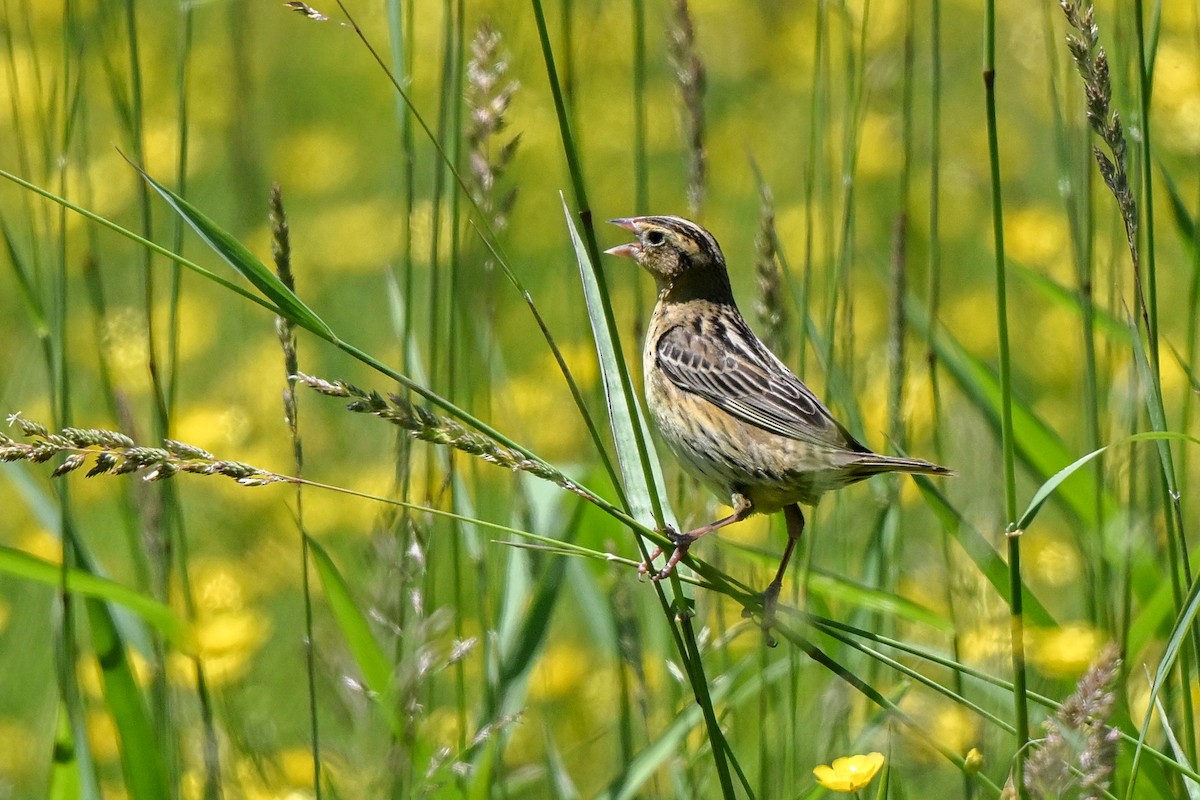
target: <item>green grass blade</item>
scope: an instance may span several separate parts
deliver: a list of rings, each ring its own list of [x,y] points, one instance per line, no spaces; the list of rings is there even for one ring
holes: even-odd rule
[[[230,234],[218,226],[210,219],[187,201],[156,181],[149,174],[134,165],[143,178],[196,232],[209,247],[249,281],[272,303],[280,310],[280,314],[296,324],[327,339],[334,339],[333,332],[324,321],[283,284],[279,278]]]
[[[931,480],[924,476],[913,476],[928,506],[940,519],[944,528],[956,540],[984,577],[991,583],[998,593],[1008,601],[1010,590],[1007,564],[991,544],[948,499]],[[1033,596],[1026,587],[1024,593],[1024,614],[1033,624],[1041,626],[1055,626],[1055,620],[1042,603]]]
[[[1163,705],[1160,699],[1156,699],[1154,704],[1172,752],[1177,762],[1186,769],[1193,770],[1189,759],[1178,739],[1169,720],[1167,709]],[[1187,792],[1188,800],[1200,800],[1200,785],[1184,775],[1181,779],[1185,786]]]
[[[92,645],[101,671],[105,705],[112,714],[120,739],[120,755],[126,789],[133,800],[161,800],[170,796],[166,768],[162,758],[164,751],[133,674],[126,649],[107,604],[91,598],[86,603]]]
[[[1150,432],[1131,436],[1112,445],[1106,446],[1087,454],[1056,473],[1040,487],[1031,500],[1028,507],[1016,524],[1017,533],[1027,529],[1045,502],[1065,480],[1075,474],[1077,470],[1088,463],[1111,447],[1140,441],[1170,439],[1200,444],[1200,439],[1177,433]]]
[[[1084,312],[1081,297],[1078,290],[1065,287],[1046,274],[1018,264],[1010,264],[1011,273],[1040,294],[1054,305],[1083,317]],[[1117,317],[1104,309],[1093,306],[1090,311],[1095,329],[1109,336],[1115,344],[1128,344],[1130,335],[1129,327]]]
[[[43,305],[33,285],[33,277],[20,254],[15,241],[6,222],[0,216],[0,230],[3,234],[11,265],[15,274],[25,306],[32,318],[35,334],[41,339],[45,339],[49,334],[49,329]]]
[[[90,779],[85,784],[74,741],[69,716],[65,705],[60,703],[58,711],[58,720],[51,757],[51,765],[47,795],[47,800],[90,800],[99,797],[99,793]]]
[[[698,705],[690,705],[676,716],[655,738],[640,751],[622,773],[619,780],[598,797],[604,800],[626,800],[644,795],[643,789],[653,774],[667,763],[677,752],[685,737],[703,723],[703,713]],[[714,701],[724,701],[731,688],[738,684],[736,667],[713,690],[711,696]]]
[[[806,583],[806,589],[814,596],[850,604],[862,610],[889,615],[901,620],[925,626],[944,634],[954,633],[953,623],[944,616],[900,595],[850,581],[842,576],[813,568]]]
[[[13,183],[122,236],[153,252],[166,258],[275,313],[282,313],[265,300],[252,292],[149,240],[119,225],[104,217],[1,168],[0,177]]]
[[[390,696],[391,676],[391,663],[371,630],[367,617],[359,607],[348,584],[324,548],[309,536],[310,552],[331,611],[358,667],[362,674],[364,682],[372,697],[383,710],[385,716],[394,731],[399,729],[393,710],[387,701]]]
[[[1001,418],[1001,395],[999,381],[995,373],[980,360],[971,355],[951,334],[943,330],[934,330],[930,338],[942,369],[949,374],[990,424],[999,430]],[[1071,463],[1077,456],[1067,448],[1061,437],[1016,396],[1011,399],[1012,417],[1012,431],[1016,453],[1038,480],[1045,481],[1065,464]],[[1094,474],[1084,472],[1055,495],[1066,507],[1088,526],[1097,527],[1094,497],[1099,490]],[[924,335],[929,329],[929,323],[919,300],[910,296],[908,308],[910,321]],[[1118,506],[1111,496],[1104,493],[1105,518],[1111,518],[1118,513]]]
[[[1151,725],[1152,715],[1157,701],[1163,688],[1177,664],[1185,641],[1192,635],[1192,628],[1200,608],[1200,580],[1196,580],[1190,588],[1181,610],[1177,617],[1155,673],[1150,689],[1146,712],[1139,728],[1139,734],[1135,751],[1127,797],[1132,797],[1144,748]]]
[[[543,744],[546,755],[544,768],[548,777],[552,792],[551,797],[555,800],[577,800],[580,795],[571,778],[570,773],[554,741],[552,732],[548,729],[544,732]]]
[[[617,361],[622,358],[606,321],[601,296],[602,289],[596,278],[596,267],[577,231],[564,199],[563,208],[579,268],[589,317],[596,346],[609,411],[610,425],[618,456],[618,461],[631,513],[637,520],[648,521],[667,511],[658,512],[666,495],[665,487],[643,418],[635,401],[627,402],[632,396],[622,382],[622,372]],[[641,430],[647,458],[643,462],[634,426]]]
[[[548,633],[552,615],[563,587],[563,576],[569,559],[559,557],[550,559],[548,568],[541,573],[534,587],[532,599],[524,609],[521,623],[511,640],[501,645],[504,656],[500,677],[501,681],[508,682],[527,674],[534,664]],[[571,524],[572,529],[578,529],[580,505],[576,504],[577,511]]]
[[[173,646],[185,652],[194,652],[194,644],[190,627],[168,606],[131,588],[81,569],[68,569],[66,582],[69,591],[87,598],[117,603],[132,611],[162,634]],[[55,587],[60,586],[61,566],[9,547],[0,545],[0,572]]]
[[[1196,246],[1198,232],[1196,222],[1189,211],[1186,203],[1180,195],[1175,182],[1170,173],[1165,169],[1160,169],[1168,194],[1173,219],[1180,236],[1180,243],[1194,254]]]
[[[483,724],[493,724],[520,711],[525,705],[529,677],[549,636],[552,618],[566,584],[563,580],[570,560],[557,555],[540,561],[545,566],[532,584],[528,579],[529,565],[537,561],[527,558],[525,553],[518,551],[509,559],[502,613],[505,619],[497,628],[497,648],[501,661],[495,689],[489,700],[489,707],[484,713]],[[562,540],[571,541],[577,534],[584,507],[583,503],[576,503],[574,512],[562,535]],[[479,750],[477,762],[486,762],[491,756],[488,746]],[[481,769],[481,776],[488,772]],[[476,785],[481,790],[487,787]]]

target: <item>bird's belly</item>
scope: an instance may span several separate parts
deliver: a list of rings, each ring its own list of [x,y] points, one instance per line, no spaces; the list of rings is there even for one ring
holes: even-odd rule
[[[809,444],[770,433],[745,422],[696,395],[683,391],[663,377],[648,371],[646,378],[647,405],[663,438],[685,471],[713,490],[723,500],[728,502],[732,494],[739,493],[750,500],[757,513],[769,513],[796,502],[813,505],[824,491],[837,485],[838,469],[828,453]]]

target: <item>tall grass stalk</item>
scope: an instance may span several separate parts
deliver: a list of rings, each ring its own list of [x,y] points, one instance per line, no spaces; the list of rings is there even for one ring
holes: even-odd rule
[[[1152,430],[1166,432],[1167,426],[1159,361],[1157,294],[1154,261],[1155,245],[1150,117],[1150,73],[1153,54],[1147,52],[1141,0],[1133,6],[1136,43],[1138,92],[1141,121],[1140,152],[1142,157],[1141,206],[1145,224],[1140,224],[1138,201],[1127,177],[1126,148],[1120,117],[1110,107],[1111,92],[1107,54],[1098,42],[1098,30],[1092,5],[1063,1],[1061,5],[1073,31],[1068,38],[1069,48],[1084,81],[1089,124],[1107,148],[1093,147],[1093,152],[1103,179],[1116,200],[1124,224],[1130,257],[1137,309],[1133,359],[1138,366],[1145,408]],[[1158,487],[1168,542],[1167,548],[1176,610],[1182,619],[1193,613],[1184,597],[1185,588],[1194,585],[1185,537],[1174,463],[1168,441],[1157,441]],[[1180,685],[1190,687],[1192,671],[1200,660],[1200,633],[1190,630],[1187,648],[1179,655]],[[1185,727],[1184,744],[1190,758],[1196,757],[1193,702],[1189,690],[1181,692],[1180,703]],[[1147,259],[1143,270],[1142,252]]]
[[[412,245],[412,229],[416,182],[414,173],[416,166],[412,125],[412,113],[406,95],[402,92],[395,98],[401,171],[400,190],[401,207],[398,221],[400,246],[399,271],[404,307],[401,342],[410,342],[414,315],[415,284]],[[391,71],[400,86],[410,85],[415,52],[414,41],[414,3],[402,4],[397,0],[387,0],[387,11],[391,65]],[[408,373],[408,348],[402,344],[398,352],[401,370]]]
[[[1059,90],[1057,76],[1063,48],[1052,22],[1054,11],[1047,7],[1045,14],[1047,62],[1051,67],[1047,72],[1050,96],[1055,99],[1053,117],[1064,212],[1068,221],[1071,240],[1071,259],[1074,268],[1084,360],[1083,366],[1085,426],[1085,446],[1089,452],[1100,449],[1103,443],[1101,434],[1102,404],[1097,346],[1094,247],[1095,222],[1091,201],[1093,181],[1090,159],[1079,159],[1080,148],[1072,144],[1070,133],[1076,126],[1068,126],[1058,97],[1067,100]],[[1086,532],[1081,530],[1075,538],[1083,558],[1089,585],[1095,588],[1088,595],[1088,617],[1107,629],[1112,623],[1113,608],[1105,592],[1113,577],[1105,548],[1088,548]],[[1102,457],[1095,459],[1092,470],[1094,476],[1093,509],[1097,530],[1103,538],[1105,529],[1105,506],[1103,493],[1105,462]],[[1067,107],[1075,109],[1079,104],[1073,103]]]
[[[1007,523],[1006,536],[1010,582],[1010,617],[1015,720],[1015,753],[1012,769],[1013,782],[1023,797],[1025,746],[1029,739],[1029,725],[1026,695],[1025,632],[1020,540],[1021,532],[1012,528],[1017,518],[1012,408],[1011,373],[1008,322],[1003,213],[995,88],[996,70],[995,53],[996,25],[994,0],[985,0],[983,75],[992,198],[992,216],[996,285],[997,330],[999,351],[1001,434],[1004,476],[1004,506]]]
[[[705,150],[705,123],[704,100],[706,85],[706,71],[696,43],[695,28],[687,0],[672,0],[672,17],[667,34],[668,48],[674,70],[676,86],[679,94],[687,178],[687,203],[690,215],[694,218],[701,218],[707,192],[707,158]]]
[[[98,797],[96,768],[86,738],[86,720],[78,672],[80,608],[66,586],[69,571],[81,566],[69,488],[61,487],[59,493],[58,533],[61,550],[60,584],[58,588],[58,616],[54,621],[56,634],[54,652],[60,707],[69,724],[73,741],[82,743],[66,773],[56,771],[54,777],[66,784],[54,787],[60,791],[72,782]],[[70,424],[72,417],[69,380],[67,246],[65,209],[58,209],[55,228],[47,226],[48,241],[53,242],[55,253],[42,280],[47,292],[46,315],[50,336],[46,369],[47,385],[54,421],[63,426]],[[80,29],[73,13],[68,11],[68,34],[63,41],[64,63],[77,69],[63,69],[58,106],[65,111],[60,130],[53,132],[64,152],[74,147],[76,117],[73,111],[78,108],[73,102],[80,90],[81,78],[73,50],[80,41]],[[56,175],[60,193],[65,193],[68,167],[64,160],[59,162]]]
[[[300,536],[301,587],[304,611],[304,648],[309,720],[309,731],[314,797],[319,800],[322,796],[320,732],[316,680],[316,654],[313,623],[313,605],[309,574],[310,555],[308,533],[305,528],[303,484],[297,482],[295,496],[295,517]],[[296,376],[300,371],[294,324],[282,317],[276,317],[276,330],[282,350],[287,387],[283,394],[284,417],[292,443],[293,467],[296,478],[303,478],[304,458],[300,432],[299,402],[296,393]],[[295,281],[292,269],[289,229],[279,185],[274,183],[271,191],[269,217],[272,233],[272,254],[277,275],[288,289],[295,291]]]
[[[799,308],[800,323],[797,327],[797,364],[799,374],[805,374],[808,348],[806,317],[812,292],[815,252],[818,243],[817,232],[817,215],[819,167],[824,161],[821,150],[822,138],[821,134],[828,119],[828,109],[824,102],[826,95],[827,7],[823,4],[816,4],[813,11],[814,15],[813,70],[809,86],[809,124],[805,150],[805,164],[803,172],[804,246],[799,296],[796,302]]]
[[[930,107],[929,126],[928,256],[926,265],[925,300],[929,321],[924,338],[924,358],[930,396],[931,426],[931,441],[936,460],[944,464],[946,450],[945,443],[944,408],[939,371],[939,361],[934,343],[935,329],[939,326],[942,289],[941,189],[943,77],[942,52],[942,0],[930,0],[929,13]],[[940,538],[942,569],[948,578],[945,583],[945,602],[954,631],[950,637],[949,648],[952,661],[961,662],[961,616],[958,609],[954,576],[958,573],[952,555],[952,537],[947,529]],[[952,671],[952,690],[960,697],[967,698],[962,673]],[[962,777],[964,798],[974,797],[974,784],[965,772]]]
[[[540,0],[531,0],[547,75],[554,103],[564,155],[567,161],[576,207],[581,221],[585,246],[592,263],[599,264],[599,249],[596,243],[590,208],[584,183],[582,170],[558,79],[544,14]],[[620,339],[603,270],[596,269],[595,274],[600,287],[599,293],[606,326],[613,341],[619,343]],[[634,425],[633,436],[643,474],[648,475],[652,473],[647,445],[641,427]],[[617,367],[626,405],[631,408],[637,407],[627,366],[623,359],[617,359]],[[660,499],[652,484],[649,501],[656,528],[663,529],[664,517]]]
[[[1166,423],[1160,357],[1160,348],[1154,203],[1152,120],[1150,114],[1154,52],[1148,49],[1142,0],[1134,0],[1134,15],[1137,56],[1138,95],[1140,105],[1142,172],[1142,204],[1145,222],[1143,237],[1145,257],[1146,293],[1146,334],[1150,371],[1151,393],[1148,399],[1150,421],[1155,430],[1166,431]],[[1160,491],[1167,531],[1182,567],[1182,581],[1189,589],[1195,585],[1181,507],[1181,494],[1171,449],[1166,440],[1156,442],[1160,468]],[[1180,662],[1181,697],[1183,716],[1183,741],[1188,758],[1195,764],[1198,755],[1196,725],[1191,690],[1195,671],[1200,668],[1200,632],[1192,627],[1189,638],[1190,650],[1184,652]],[[1187,614],[1186,608],[1181,608],[1180,613]],[[1156,18],[1162,10],[1155,10]]]
[[[646,51],[646,17],[645,0],[631,0],[632,30],[632,90],[631,95],[633,115],[632,142],[634,190],[634,214],[645,215],[650,213],[649,172],[647,146],[647,111],[646,88],[647,74]]]
[[[929,147],[930,152],[928,210],[928,255],[925,296],[929,318],[931,323],[925,337],[925,360],[931,397],[932,441],[936,457],[941,460],[945,451],[942,406],[937,357],[932,342],[933,331],[939,323],[942,273],[941,212],[940,199],[942,146],[941,142],[942,96],[941,0],[930,0],[929,24],[930,28],[930,94]]]

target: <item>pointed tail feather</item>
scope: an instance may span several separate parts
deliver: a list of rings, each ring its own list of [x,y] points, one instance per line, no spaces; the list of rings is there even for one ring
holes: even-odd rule
[[[870,453],[855,459],[849,466],[856,478],[865,478],[879,473],[892,472],[949,476],[956,475],[953,470],[921,459],[902,457],[894,457]]]

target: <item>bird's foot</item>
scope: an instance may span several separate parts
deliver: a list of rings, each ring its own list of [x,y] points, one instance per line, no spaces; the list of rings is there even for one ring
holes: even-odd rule
[[[760,626],[763,631],[765,644],[770,647],[776,647],[778,643],[770,633],[770,629],[774,626],[778,599],[781,589],[781,584],[773,581],[762,594],[762,618]],[[743,609],[742,618],[749,618],[753,615],[751,609],[748,607]]]
[[[649,555],[648,559],[640,564],[638,570],[639,577],[650,574],[652,580],[659,581],[669,577],[680,560],[685,556],[696,537],[688,533],[680,533],[671,526],[667,526],[663,533],[676,547],[661,570],[654,572],[652,561],[666,551],[663,547],[659,547]]]

